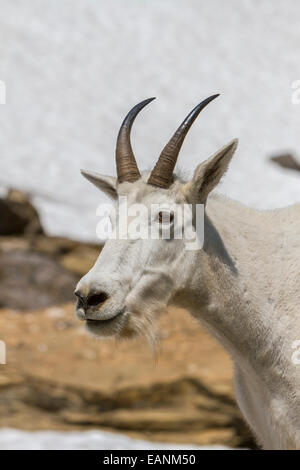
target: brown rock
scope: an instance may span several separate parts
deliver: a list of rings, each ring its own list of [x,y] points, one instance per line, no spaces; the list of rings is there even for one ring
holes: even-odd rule
[[[78,275],[82,276],[88,272],[92,267],[95,262],[101,251],[101,247],[83,245],[79,245],[71,251],[64,255],[60,257],[60,263],[68,270]]]
[[[93,341],[84,331],[81,324],[74,318],[73,305],[63,307],[54,307],[32,314],[22,315],[9,310],[0,313],[0,335],[7,345],[7,363],[4,376],[22,376],[22,383],[7,383],[6,387],[0,387],[0,418],[2,425],[30,429],[83,429],[100,428],[125,432],[131,436],[159,441],[202,445],[221,444],[237,447],[255,446],[252,437],[235,404],[232,382],[232,365],[228,356],[214,340],[183,310],[171,309],[161,320],[162,339],[159,357],[155,360],[143,340],[120,343],[113,341]],[[60,329],[60,322],[66,323],[69,327]]]
[[[3,389],[7,387],[12,387],[20,384],[25,380],[19,375],[13,375],[15,374],[5,375],[4,373],[0,373],[0,389]]]
[[[78,280],[76,276],[65,269],[56,261],[46,255],[30,251],[9,251],[0,254],[0,283],[1,293],[0,306],[23,310],[28,309],[35,309],[55,304],[59,304],[73,299],[75,286]]]
[[[4,199],[0,199],[0,235],[30,234],[43,233],[43,231],[38,213],[30,201],[29,197],[25,194],[16,190],[10,190],[6,198]]]
[[[67,302],[74,299],[73,293],[79,278],[87,272],[96,260],[101,250],[101,246],[85,243],[81,243],[60,237],[51,237],[39,234],[34,236],[0,236],[0,285],[1,293],[0,306],[22,310],[29,309],[35,309]]]
[[[300,164],[295,158],[292,154],[287,153],[285,154],[278,155],[271,157],[271,161],[272,161],[280,166],[284,168],[300,171]]]

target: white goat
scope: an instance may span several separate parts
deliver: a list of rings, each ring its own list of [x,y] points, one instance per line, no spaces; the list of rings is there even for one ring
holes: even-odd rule
[[[115,209],[119,210],[118,196],[126,196],[128,205],[142,203],[149,209],[155,204],[205,204],[204,244],[201,250],[186,251],[184,239],[118,239],[108,239],[94,267],[79,282],[76,292],[78,299],[76,310],[78,318],[86,322],[88,330],[98,336],[130,337],[138,333],[145,334],[152,339],[155,335],[155,318],[171,304],[183,307],[203,323],[231,354],[235,364],[235,380],[237,400],[243,414],[264,449],[300,449],[300,380],[299,369],[292,359],[294,342],[300,339],[300,257],[300,205],[273,211],[256,211],[218,195],[209,195],[226,171],[237,145],[236,139],[197,167],[191,180],[186,182],[172,174],[185,135],[202,108],[218,95],[216,95],[202,102],[188,116],[165,147],[151,175],[140,175],[130,144],[130,132],[132,123],[138,113],[151,99],[136,105],[129,113],[122,124],[117,141],[116,157],[118,178],[83,171],[84,176],[115,200]],[[163,225],[163,213],[160,209],[148,223]],[[170,218],[169,227],[175,222]]]

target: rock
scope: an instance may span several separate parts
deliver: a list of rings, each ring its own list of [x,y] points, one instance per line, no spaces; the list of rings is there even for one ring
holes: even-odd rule
[[[85,243],[81,243],[66,239],[38,234],[34,236],[0,236],[0,286],[1,292],[0,307],[12,308],[21,310],[30,309],[35,309],[67,302],[74,299],[74,290],[79,278],[88,271],[95,261],[101,250],[101,246]]]
[[[33,205],[32,205],[28,196],[21,192],[16,190],[10,190],[6,198],[4,199],[0,199],[0,235],[30,234],[43,233],[42,226],[37,212]]]
[[[234,447],[255,447],[253,439],[235,403],[232,381],[232,366],[230,358],[223,350],[185,311],[172,308],[160,321],[162,334],[160,353],[156,360],[142,339],[117,344],[113,341],[94,341],[85,333],[81,323],[73,315],[74,305],[47,309],[25,315],[9,310],[2,310],[0,317],[0,338],[7,344],[7,363],[5,367],[5,386],[0,387],[0,418],[2,426],[26,429],[63,429],[70,430],[102,428],[108,430],[122,432],[132,436],[156,441],[203,445],[222,444]],[[23,377],[21,382],[8,381],[10,377]],[[59,328],[57,324],[63,320],[68,328]]]
[[[89,424],[98,425],[119,430],[128,430],[152,432],[176,432],[179,427],[181,432],[200,431],[209,427],[213,428],[226,427],[231,424],[231,417],[218,411],[218,413],[190,410],[184,409],[161,408],[157,409],[144,409],[116,410],[112,412],[107,412],[96,415],[83,414],[79,416],[70,412],[63,415],[66,422],[78,424]]]
[[[78,275],[82,276],[88,272],[92,267],[96,259],[99,255],[101,251],[101,247],[96,247],[96,251],[94,246],[78,245],[78,246],[68,253],[60,257],[60,263],[68,270]]]
[[[283,154],[271,157],[271,161],[272,161],[280,166],[284,168],[300,171],[300,164],[295,158],[292,154],[286,153],[287,154]]]
[[[6,198],[0,200],[0,287],[1,291],[0,308],[10,308],[23,310],[28,309],[36,309],[69,301],[74,298],[73,292],[79,279],[90,269],[99,255],[102,247],[95,244],[78,242],[61,237],[52,237],[44,234],[37,211],[32,205],[28,196],[18,190],[10,190]]]
[[[25,380],[19,375],[13,375],[15,374],[5,375],[4,373],[0,373],[0,391],[1,389],[3,390],[4,388],[13,387],[22,383]]]
[[[79,277],[71,273],[64,268],[55,260],[44,254],[31,251],[11,251],[0,254],[0,285],[1,291],[0,306],[23,310],[28,309],[35,309],[72,300],[74,296],[73,292]]]

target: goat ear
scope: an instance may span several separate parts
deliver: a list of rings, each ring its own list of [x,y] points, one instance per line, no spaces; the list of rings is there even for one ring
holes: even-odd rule
[[[102,175],[98,173],[84,170],[81,170],[81,174],[92,183],[102,191],[106,194],[113,199],[117,199],[117,189],[116,191],[117,183],[117,179],[113,177],[109,176]]]
[[[209,194],[219,182],[227,170],[232,157],[237,147],[238,141],[239,140],[235,139],[215,153],[212,157],[201,163],[195,170],[192,180],[186,184],[185,190],[187,190],[189,198],[194,202],[205,203]]]

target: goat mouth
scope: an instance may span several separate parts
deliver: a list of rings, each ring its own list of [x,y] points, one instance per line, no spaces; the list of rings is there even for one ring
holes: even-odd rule
[[[87,326],[90,327],[105,325],[108,325],[114,323],[116,319],[118,319],[124,313],[124,309],[122,309],[112,317],[107,319],[87,319],[86,322]]]

